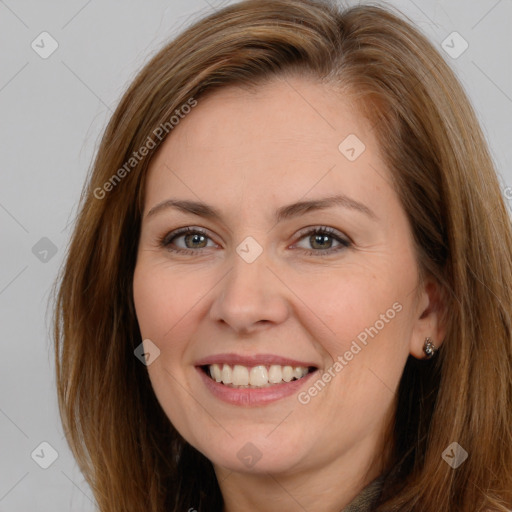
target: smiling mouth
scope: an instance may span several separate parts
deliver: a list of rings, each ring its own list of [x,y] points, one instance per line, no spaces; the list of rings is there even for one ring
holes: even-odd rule
[[[232,388],[246,389],[255,388],[264,388],[299,380],[318,369],[312,366],[308,367],[297,366],[265,365],[258,365],[250,367],[241,365],[215,364],[201,366],[200,368],[206,375],[216,382]]]

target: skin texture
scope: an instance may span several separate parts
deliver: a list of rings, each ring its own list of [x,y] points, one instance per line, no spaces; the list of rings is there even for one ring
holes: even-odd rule
[[[147,367],[153,388],[167,416],[183,437],[213,462],[228,512],[237,510],[272,511],[292,510],[327,511],[340,510],[382,471],[386,448],[385,425],[394,413],[396,390],[409,353],[421,359],[424,340],[429,335],[439,347],[444,336],[436,283],[427,279],[421,289],[411,230],[368,122],[356,112],[349,97],[309,78],[275,78],[254,92],[228,86],[199,101],[198,106],[177,126],[163,144],[149,170],[142,227],[134,279],[134,298],[142,339],[150,339],[161,351],[157,359]],[[403,307],[335,376],[307,405],[299,402],[296,394],[263,406],[245,407],[224,403],[209,392],[194,365],[199,359],[219,353],[273,354],[316,363],[320,375],[348,350],[359,334],[377,322],[397,302]],[[325,197],[342,193],[370,208],[376,217],[342,206],[312,211],[275,223],[274,210],[291,203]],[[170,198],[206,202],[222,212],[221,222],[169,207],[147,217],[151,208]],[[189,226],[206,229],[209,239],[175,238],[170,247],[189,248],[191,254],[176,254],[159,245],[159,239],[176,229]],[[334,237],[315,243],[315,236],[300,233],[305,227],[333,227],[341,238],[353,241],[345,248]],[[351,133],[364,142],[365,150],[352,162],[337,147]],[[250,265],[235,250],[250,235],[264,250]],[[262,456],[254,466],[248,468],[236,454],[250,441]],[[321,256],[329,247],[340,250]]]

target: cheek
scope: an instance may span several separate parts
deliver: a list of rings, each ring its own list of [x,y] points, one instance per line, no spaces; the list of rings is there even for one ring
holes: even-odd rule
[[[344,352],[352,340],[377,322],[381,325],[380,315],[391,309],[389,316],[394,316],[393,304],[400,299],[400,292],[397,280],[389,279],[387,274],[372,272],[367,269],[355,268],[347,268],[337,273],[331,271],[326,276],[316,275],[317,279],[296,279],[294,290],[296,294],[313,313],[312,317],[317,325],[311,332],[316,332],[323,338],[322,343],[333,356]]]
[[[137,319],[143,339],[148,338],[154,340],[161,349],[167,348],[166,340],[180,338],[177,334],[185,329],[193,315],[194,307],[204,293],[205,282],[199,283],[199,278],[190,272],[178,272],[167,269],[160,265],[150,265],[142,263],[137,265],[134,274],[133,285],[134,301]]]
[[[158,346],[160,353],[155,362],[147,367],[148,373],[154,393],[170,421],[181,432],[193,431],[187,412],[190,397],[184,390],[183,384],[186,380],[183,371],[182,365],[197,319],[194,313],[204,289],[199,287],[199,280],[191,272],[179,272],[169,268],[165,263],[155,263],[139,260],[135,269],[133,280],[133,291],[135,308],[142,339],[149,339]]]
[[[407,358],[410,320],[408,316],[412,303],[411,289],[415,281],[414,265],[400,269],[386,258],[379,264],[347,267],[338,273],[330,272],[328,278],[308,279],[309,285],[301,279],[301,287],[295,290],[305,304],[309,305],[314,315],[310,314],[311,324],[306,327],[314,336],[317,348],[324,356],[324,372],[330,373],[324,377],[329,381],[323,394],[324,399],[316,401],[313,407],[324,408],[341,421],[346,414],[364,423],[370,418],[380,417],[389,406]],[[306,400],[317,392],[305,390],[309,395],[301,398]]]

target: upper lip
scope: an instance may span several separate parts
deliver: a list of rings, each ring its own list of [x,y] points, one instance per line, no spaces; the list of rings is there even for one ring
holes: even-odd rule
[[[271,365],[275,365],[299,367],[313,367],[317,368],[317,365],[311,362],[300,361],[281,356],[269,354],[240,355],[232,353],[225,353],[223,354],[217,354],[201,359],[194,364],[197,366],[205,366],[217,364],[240,365],[250,367],[261,365],[267,366]]]

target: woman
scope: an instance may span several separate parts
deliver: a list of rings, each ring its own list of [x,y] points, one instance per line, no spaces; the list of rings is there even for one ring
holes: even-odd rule
[[[57,377],[60,407],[68,441],[102,511],[175,511],[300,510],[317,511],[505,511],[512,506],[512,317],[512,229],[484,138],[461,85],[435,49],[410,23],[382,8],[362,6],[344,10],[314,0],[251,0],[232,5],[199,21],[160,51],[142,70],[121,101],[106,130],[85,193],[60,284],[55,323]]]

